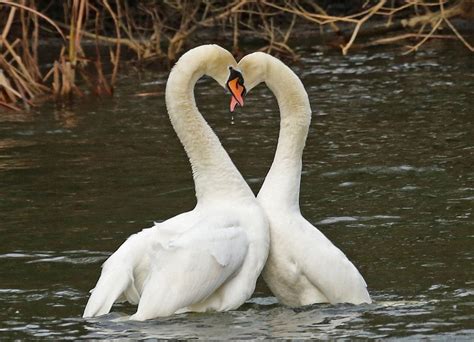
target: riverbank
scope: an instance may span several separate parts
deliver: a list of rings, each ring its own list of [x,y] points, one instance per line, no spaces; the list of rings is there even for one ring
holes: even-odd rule
[[[164,2],[159,5],[140,2],[131,6],[126,0],[110,3],[106,0],[95,2],[84,0],[74,0],[66,4],[54,2],[46,3],[32,0],[24,3],[0,1],[0,24],[4,25],[0,37],[0,108],[11,110],[27,109],[46,99],[65,101],[90,94],[97,96],[112,96],[120,70],[124,63],[142,66],[152,65],[167,69],[183,51],[199,44],[218,42],[234,53],[237,58],[250,51],[260,50],[294,60],[300,58],[296,47],[303,44],[322,49],[333,49],[345,55],[360,50],[386,45],[398,45],[401,54],[415,53],[431,40],[456,40],[466,48],[467,53],[472,53],[472,39],[465,38],[466,32],[472,32],[472,20],[474,16],[474,3],[470,0],[427,2],[422,0],[403,3],[386,1],[334,3],[330,1],[252,1],[248,0],[207,2],[193,1]]]

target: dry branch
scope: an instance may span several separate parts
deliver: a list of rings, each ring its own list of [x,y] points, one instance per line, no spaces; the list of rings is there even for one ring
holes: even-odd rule
[[[291,38],[306,31],[326,35],[327,46],[336,46],[345,55],[355,48],[365,48],[377,45],[412,42],[405,53],[415,52],[431,39],[457,39],[471,52],[473,47],[455,25],[454,18],[474,19],[474,2],[470,0],[385,0],[358,2],[346,2],[345,7],[337,13],[328,6],[331,2],[306,0],[250,0],[214,1],[182,0],[132,2],[127,0],[69,0],[65,2],[42,2],[35,0],[0,0],[0,74],[0,105],[12,109],[18,109],[17,102],[28,108],[37,96],[52,94],[57,98],[77,96],[83,96],[84,91],[79,84],[82,80],[93,94],[112,94],[118,77],[120,61],[126,50],[134,51],[136,61],[158,60],[169,65],[187,48],[202,42],[192,41],[203,32],[221,31],[232,45],[233,52],[240,54],[241,45],[247,37],[258,38],[261,50],[290,57],[296,60]],[[58,56],[49,62],[54,66],[48,70],[41,70],[38,64],[39,34],[51,37],[60,37],[64,44]],[[109,45],[109,58],[102,60],[99,45]],[[95,43],[95,55],[84,47],[85,40]],[[111,75],[106,74],[103,69],[106,64],[112,66]]]

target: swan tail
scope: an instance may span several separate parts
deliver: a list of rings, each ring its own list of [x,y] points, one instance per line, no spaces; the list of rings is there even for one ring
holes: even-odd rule
[[[124,272],[124,270],[120,268],[104,268],[95,289],[91,290],[91,294],[83,314],[83,318],[95,317],[109,313],[110,310],[113,304],[121,298],[129,299],[130,295],[127,292],[136,292],[129,288],[133,283],[133,279],[129,272]]]

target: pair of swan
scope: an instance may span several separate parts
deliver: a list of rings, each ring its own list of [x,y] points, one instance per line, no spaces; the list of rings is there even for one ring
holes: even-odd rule
[[[126,300],[139,307],[131,319],[142,320],[185,312],[223,311],[235,309],[244,303],[253,294],[258,276],[263,272],[263,277],[271,290],[284,305],[295,306],[324,302],[334,303],[347,302],[357,304],[371,301],[362,276],[344,254],[321,233],[301,216],[299,208],[299,191],[303,150],[310,122],[311,110],[306,92],[299,78],[279,60],[263,53],[250,54],[237,63],[228,51],[216,45],[204,45],[189,51],[181,57],[171,72],[166,87],[166,103],[170,119],[191,163],[196,192],[197,204],[193,210],[176,216],[129,237],[104,264],[101,275],[88,301],[83,317],[92,317],[108,313],[115,302]],[[232,92],[231,111],[238,104],[243,106],[243,95],[261,82],[265,82],[276,96],[281,112],[280,136],[274,161],[260,192],[256,198],[213,132],[197,109],[193,93],[195,84],[203,75],[207,75]]]

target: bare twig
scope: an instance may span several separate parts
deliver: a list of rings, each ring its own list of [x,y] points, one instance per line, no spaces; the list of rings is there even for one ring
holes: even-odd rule
[[[448,17],[444,8],[444,3],[440,0],[440,3],[441,15],[445,23],[446,22],[450,28],[464,45],[472,52],[474,51],[473,47],[467,42],[464,38],[452,24],[448,18]]]
[[[64,40],[66,38],[65,37],[61,30],[56,24],[56,23],[46,16],[39,12],[27,6],[20,4],[4,0],[0,0],[0,4],[21,8],[27,11],[29,11],[42,18],[52,25],[57,31],[61,36]]]
[[[8,18],[1,35],[2,41],[6,39],[11,27],[15,14],[16,10],[17,10],[16,7],[12,7],[10,10]],[[1,45],[1,40],[0,43]]]
[[[442,22],[443,20],[441,17],[436,24],[433,27],[429,34],[425,35],[423,39],[415,45],[411,47],[405,52],[402,54],[407,54],[417,50],[420,46],[428,40],[438,28]]]
[[[349,41],[346,45],[342,47],[342,51],[343,55],[346,55],[349,49],[352,45],[362,25],[372,16],[385,4],[386,0],[381,0],[378,4],[373,7],[372,8],[368,13],[368,14],[358,21],[351,37]]]

